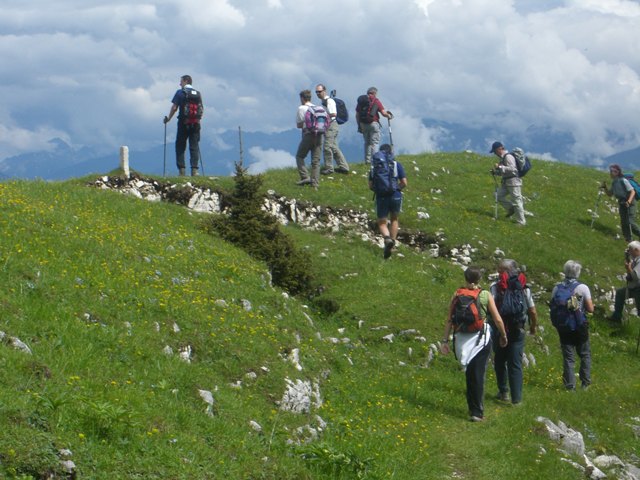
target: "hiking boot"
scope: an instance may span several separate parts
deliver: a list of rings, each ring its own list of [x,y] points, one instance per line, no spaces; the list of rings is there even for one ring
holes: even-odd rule
[[[312,179],[304,179],[297,182],[296,181],[296,185],[301,186],[309,185],[312,183],[311,180]]]
[[[322,169],[320,173],[323,175],[329,175],[334,173],[334,171],[333,169],[329,167],[326,167]]]
[[[509,393],[507,392],[498,392],[496,395],[496,399],[500,401],[509,402],[510,400]]]
[[[395,244],[395,241],[389,237],[385,237],[384,242],[384,251],[383,255],[385,259],[387,259],[391,256],[391,252]]]
[[[185,176],[185,168],[179,168],[179,176]]]
[[[339,167],[335,169],[336,174],[337,173],[344,174],[349,174],[350,172],[348,168],[343,168]]]
[[[468,419],[472,422],[481,422],[483,421],[483,417],[473,416],[473,415]]]
[[[198,168],[191,168],[191,176],[197,176],[199,175],[198,170]]]

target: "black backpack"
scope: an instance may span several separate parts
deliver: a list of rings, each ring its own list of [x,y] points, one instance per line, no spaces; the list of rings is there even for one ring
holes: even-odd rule
[[[506,331],[522,328],[526,322],[527,316],[527,304],[524,290],[526,281],[523,274],[510,275],[507,279],[507,285],[506,290],[498,286],[498,297],[496,301],[499,313],[505,325]]]
[[[375,102],[371,101],[368,95],[360,95],[357,100],[357,107],[359,119],[359,122],[369,124],[374,122],[377,114],[378,108],[377,104]]]
[[[193,125],[199,123],[203,115],[203,106],[200,92],[192,88],[185,88],[183,91],[185,96],[185,100],[182,105],[181,110],[181,119],[185,125]]]
[[[336,90],[332,90],[330,96],[334,101],[336,105],[336,115],[335,120],[337,124],[341,125],[347,122],[349,118],[348,110],[344,101],[336,97]],[[327,106],[326,98],[323,102],[323,106]]]

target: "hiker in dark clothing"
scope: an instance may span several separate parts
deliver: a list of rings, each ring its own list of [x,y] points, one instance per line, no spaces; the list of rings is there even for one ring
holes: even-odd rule
[[[640,241],[633,241],[628,244],[628,247],[625,253],[626,286],[616,289],[614,312],[607,319],[615,323],[621,323],[625,302],[629,298],[633,298],[638,312],[640,312]]]
[[[177,111],[178,113],[178,121],[175,145],[177,167],[180,175],[185,176],[185,153],[188,140],[189,145],[191,172],[191,176],[197,176],[200,157],[200,151],[199,146],[201,125],[200,122],[203,112],[202,100],[199,92],[192,87],[192,78],[188,75],[183,75],[180,80],[180,88],[174,95],[169,115],[164,117],[164,123],[167,124]],[[188,103],[193,103],[194,108],[183,108]],[[196,101],[192,102],[186,96],[195,97]]]
[[[602,187],[608,196],[615,196],[618,201],[621,226],[623,236],[628,243],[632,240],[632,233],[640,237],[640,228],[636,223],[636,192],[632,185],[624,175],[620,166],[616,164],[609,165],[609,170],[612,181],[611,188],[607,188],[606,182],[602,182]]]

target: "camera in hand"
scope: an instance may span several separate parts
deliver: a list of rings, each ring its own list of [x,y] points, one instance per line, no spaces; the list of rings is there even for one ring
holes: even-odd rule
[[[625,262],[630,262],[631,260],[631,255],[629,249],[626,249],[625,252]]]

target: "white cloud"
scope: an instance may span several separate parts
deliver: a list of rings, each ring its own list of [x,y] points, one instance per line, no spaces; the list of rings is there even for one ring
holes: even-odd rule
[[[534,126],[574,137],[575,143],[568,155],[570,160],[601,156],[640,146],[640,134],[637,128],[640,107],[639,2],[626,0],[410,0],[399,8],[385,0],[326,0],[321,4],[291,0],[197,0],[187,3],[171,0],[139,4],[121,0],[59,0],[53,8],[49,2],[6,0],[0,18],[0,78],[6,92],[28,92],[24,95],[6,94],[0,100],[0,115],[5,128],[40,138],[50,132],[74,142],[112,150],[125,143],[132,148],[156,144],[180,75],[191,74],[206,103],[205,131],[235,130],[240,124],[245,131],[274,132],[291,129],[300,90],[321,82],[337,89],[352,113],[356,97],[374,84],[385,106],[396,113],[394,143],[408,152],[436,151],[448,132],[425,129],[420,120],[427,118],[511,137],[523,137]],[[2,155],[35,149],[43,142],[15,142]],[[341,138],[348,139],[356,135],[353,121],[341,128]]]
[[[249,151],[250,157],[255,160],[251,162],[250,161],[248,169],[249,173],[254,174],[262,173],[268,170],[289,167],[295,167],[296,163],[295,157],[288,152],[280,150],[270,149],[265,150],[259,147],[252,147]]]

